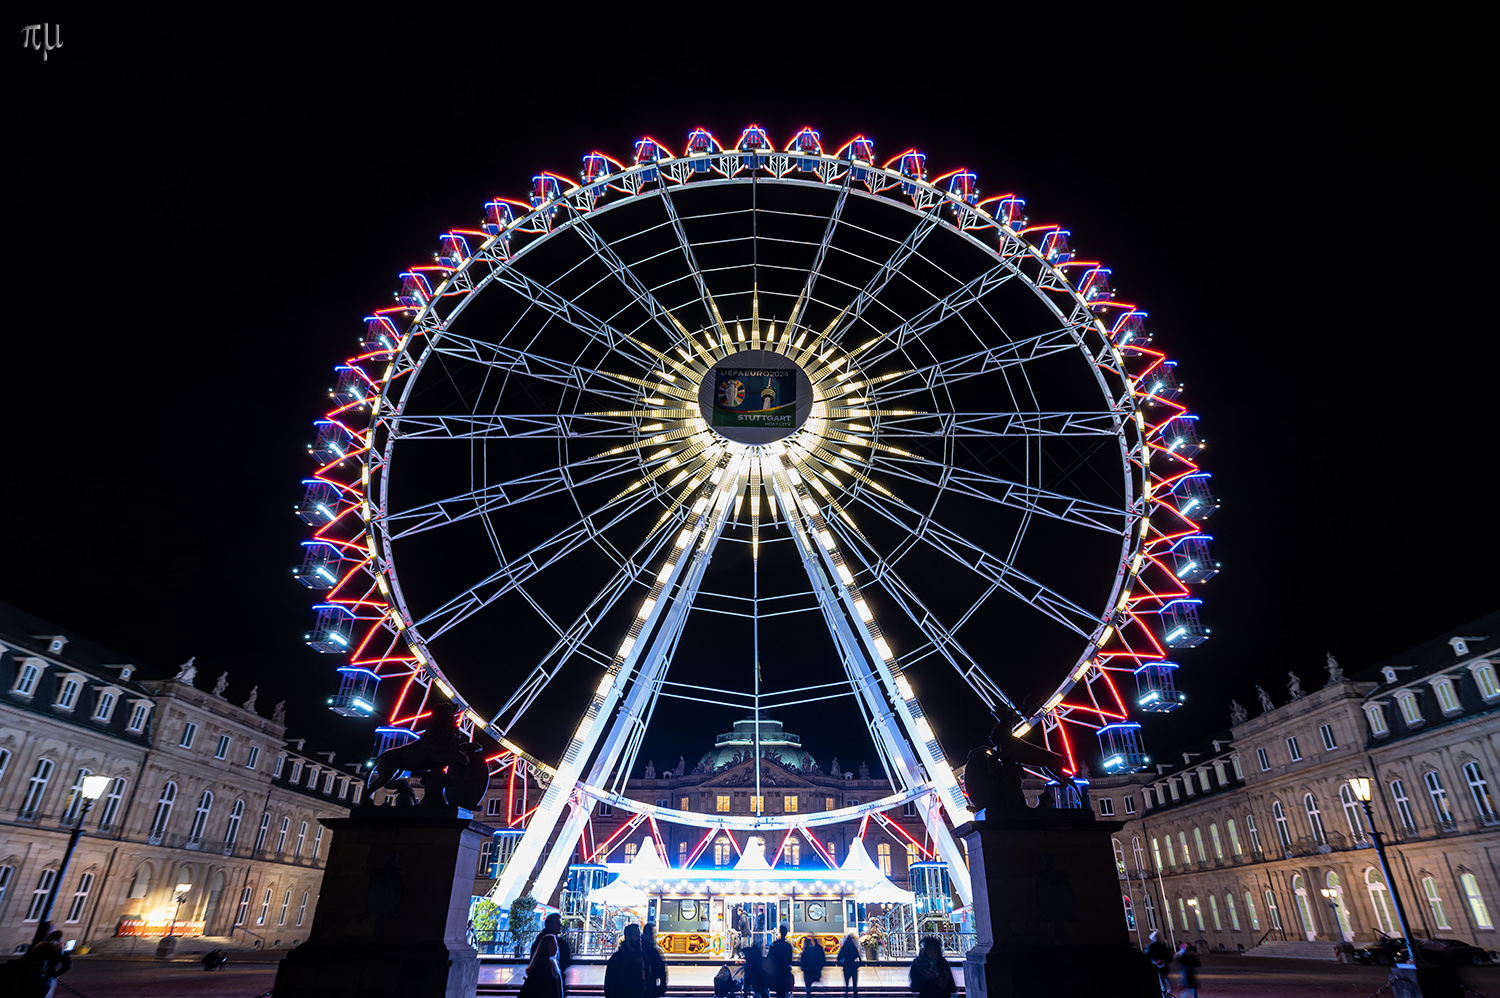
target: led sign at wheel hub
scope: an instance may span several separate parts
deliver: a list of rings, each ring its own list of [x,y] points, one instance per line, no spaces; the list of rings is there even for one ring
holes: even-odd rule
[[[714,431],[734,442],[744,444],[769,444],[790,436],[806,424],[813,410],[813,389],[806,371],[779,352],[755,349],[733,353],[715,365],[700,382],[698,397],[699,407],[705,421]]]

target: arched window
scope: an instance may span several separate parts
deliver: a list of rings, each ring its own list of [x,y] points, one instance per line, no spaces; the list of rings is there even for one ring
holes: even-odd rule
[[[1152,844],[1155,867],[1158,870],[1162,869],[1162,856],[1158,837],[1152,837]]]
[[[1335,872],[1329,871],[1326,876],[1326,887],[1331,893],[1330,902],[1334,908],[1336,917],[1342,937],[1346,941],[1353,941],[1353,935],[1339,877]]]
[[[1247,890],[1244,895],[1247,911],[1252,930],[1259,931],[1261,926],[1258,914],[1255,906],[1253,894]]]
[[[1409,692],[1400,694],[1397,698],[1401,713],[1408,727],[1413,727],[1420,724],[1423,720],[1415,695]]]
[[[1231,925],[1233,931],[1240,931],[1241,927],[1233,894],[1227,892],[1225,895],[1226,908]]]
[[[787,842],[783,855],[785,863],[788,868],[800,868],[800,844],[796,839],[792,839]],[[907,845],[908,871],[912,863],[917,861],[917,851],[915,847]]]
[[[1262,854],[1264,850],[1260,838],[1258,830],[1253,813],[1246,813],[1245,818],[1247,831],[1250,837],[1252,851],[1257,854]]]
[[[1435,879],[1431,876],[1424,876],[1421,880],[1423,891],[1432,913],[1435,925],[1441,929],[1450,929],[1445,910]]]
[[[1217,823],[1210,823],[1210,837],[1216,859],[1220,861],[1224,860],[1224,854],[1219,829]]]
[[[1365,836],[1359,806],[1348,783],[1342,783],[1339,791],[1342,807],[1354,842],[1364,842]]]
[[[1136,870],[1138,874],[1144,873],[1144,854],[1142,842],[1140,836],[1134,836],[1132,839],[1132,850],[1134,858]]]
[[[276,842],[275,853],[279,855],[283,853],[288,835],[290,824],[290,816],[284,816],[279,826],[277,844]],[[633,846],[628,848],[628,855],[633,854]]]
[[[1315,796],[1311,793],[1307,793],[1304,798],[1304,804],[1306,811],[1308,823],[1314,840],[1320,845],[1326,845],[1327,841],[1325,831]]]
[[[1433,769],[1424,775],[1424,781],[1427,787],[1438,823],[1445,828],[1451,828],[1455,824],[1446,792],[1439,774]]]
[[[1198,931],[1201,933],[1206,930],[1201,905],[1198,898],[1195,897],[1189,900],[1189,906],[1194,916]]]
[[[1290,851],[1292,847],[1292,842],[1289,829],[1289,824],[1280,801],[1273,801],[1272,806],[1273,817],[1281,845],[1284,851]]]
[[[0,785],[3,785],[4,777],[8,767],[11,757],[11,752],[6,749],[0,748]]]
[[[188,840],[195,842],[200,841],[203,835],[213,802],[213,795],[209,790],[204,790],[196,808]]]
[[[254,851],[259,852],[264,849],[268,834],[271,817],[268,812],[264,812],[261,819],[254,845]]]
[[[127,782],[124,778],[115,778],[108,791],[99,818],[99,827],[102,832],[112,828],[119,812]]]
[[[1409,798],[1405,791],[1403,782],[1398,779],[1389,783],[1395,805],[1404,829],[1411,831],[1416,831],[1416,825]]]
[[[284,893],[278,914],[277,925],[281,926],[285,924],[287,913],[291,898],[292,893],[291,889],[287,889]]]
[[[1472,873],[1462,872],[1459,877],[1476,926],[1481,929],[1489,930],[1494,928],[1487,906],[1482,896],[1477,879]]]
[[[1184,931],[1188,931],[1189,927],[1186,903],[1183,898],[1178,896],[1179,916],[1181,927]]]
[[[168,823],[177,791],[177,785],[172,781],[166,781],[158,800],[151,828],[151,835],[156,836],[163,834]]]
[[[1175,868],[1177,864],[1174,853],[1172,840],[1170,832],[1165,837],[1165,841],[1167,856],[1167,866]]]
[[[37,888],[34,892],[23,921],[28,922],[35,922],[39,921],[43,909],[50,894],[56,878],[56,871],[51,869],[44,869],[40,875]]]
[[[39,758],[33,770],[22,805],[19,810],[19,817],[26,819],[37,817],[41,809],[43,800],[54,769],[53,761],[46,758]]]
[[[1314,941],[1316,934],[1316,930],[1309,897],[1304,879],[1299,873],[1292,877],[1292,888],[1297,909],[1305,936],[1310,941]]]
[[[1215,931],[1222,931],[1222,924],[1216,895],[1209,895],[1211,917],[1214,925]]]
[[[227,847],[233,848],[236,843],[245,808],[243,799],[237,799],[231,810],[226,831],[224,842]]]
[[[1497,815],[1495,802],[1477,762],[1471,761],[1463,765],[1463,772],[1469,786],[1481,819],[1485,823],[1493,823],[1500,819],[1500,815]]]
[[[80,921],[95,879],[93,872],[86,872],[81,875],[69,906],[65,921],[69,923],[76,923]]]
[[[1118,875],[1120,879],[1126,879],[1128,875],[1125,863],[1125,857],[1122,845],[1118,839],[1111,838],[1111,841]]]
[[[1199,865],[1203,865],[1207,863],[1207,856],[1205,851],[1203,835],[1200,827],[1195,826],[1193,830],[1195,847]]]
[[[320,825],[316,832],[311,854],[311,859],[317,859],[319,855],[324,834],[325,829]],[[680,855],[680,859],[685,859],[685,856]],[[686,843],[680,843],[681,846]]]
[[[1144,905],[1148,921],[1148,926],[1151,931],[1158,931],[1159,927],[1157,921],[1156,910],[1149,890],[1145,893],[1144,900]]]
[[[1135,932],[1135,918],[1131,898],[1127,895],[1122,895],[1122,901],[1125,919],[1128,932]]]
[[[82,808],[84,800],[83,795],[83,783],[85,778],[92,775],[91,769],[81,768],[77,772],[74,784],[70,790],[62,821],[65,825],[69,825],[76,821]]]
[[[1178,834],[1181,847],[1182,859],[1182,863],[1185,868],[1191,863],[1188,841],[1186,831],[1180,830]]]
[[[1387,886],[1378,870],[1372,867],[1365,870],[1364,877],[1377,927],[1380,932],[1389,935],[1394,933],[1394,919]]]
[[[307,821],[301,821],[294,851],[294,858],[300,858],[305,842],[308,826]]]
[[[1234,819],[1227,820],[1227,829],[1233,856],[1237,859],[1243,857],[1243,852]]]

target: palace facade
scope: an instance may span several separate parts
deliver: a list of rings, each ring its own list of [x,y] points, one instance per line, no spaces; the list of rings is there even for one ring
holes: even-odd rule
[[[1168,940],[1204,941],[1213,948],[1249,950],[1261,945],[1330,955],[1341,941],[1360,945],[1400,933],[1390,887],[1397,889],[1414,936],[1459,939],[1492,950],[1500,948],[1500,817],[1495,780],[1500,777],[1500,616],[1500,611],[1463,625],[1402,654],[1346,677],[1330,655],[1323,688],[1305,692],[1291,673],[1286,702],[1278,705],[1264,692],[1257,717],[1235,703],[1231,728],[1148,772],[1098,777],[1091,787],[1091,803],[1099,817],[1126,823],[1113,840],[1124,918],[1139,940],[1155,928]],[[1374,824],[1387,847],[1393,885],[1381,873],[1367,818],[1348,781],[1358,776],[1370,779]]]
[[[227,676],[210,693],[196,687],[191,662],[169,680],[76,634],[0,603],[0,953],[20,952],[31,941],[51,890],[58,888],[51,919],[70,942],[97,950],[149,952],[163,935],[208,936],[237,945],[289,947],[307,938],[331,836],[317,819],[345,815],[364,789],[357,768],[336,764],[332,754],[306,751],[303,739],[288,741],[282,704],[265,717],[257,711],[253,689],[240,706],[227,699]],[[83,779],[96,774],[111,778],[105,794],[84,813]],[[55,882],[68,839],[83,817],[83,832],[61,884]]]

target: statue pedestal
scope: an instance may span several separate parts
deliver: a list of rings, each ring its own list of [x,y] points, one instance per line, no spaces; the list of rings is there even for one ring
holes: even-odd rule
[[[279,966],[275,984],[276,998],[361,998],[398,995],[402,998],[473,998],[479,975],[478,953],[466,943],[468,915],[480,846],[491,830],[447,807],[369,807],[357,808],[349,818],[320,819],[334,833],[309,941],[290,952]]]
[[[1128,934],[1109,836],[1124,825],[1095,819],[1090,810],[990,809],[986,817],[956,829],[967,846],[975,897],[976,944],[965,959],[966,990],[970,998],[1028,998],[1040,996],[1107,994],[1121,998],[1160,998],[1155,973]]]

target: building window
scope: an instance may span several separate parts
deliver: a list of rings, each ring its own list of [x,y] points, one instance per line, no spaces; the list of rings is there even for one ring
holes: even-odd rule
[[[269,830],[270,816],[268,812],[262,814],[262,817],[254,845],[254,851],[259,852],[264,849]]]
[[[94,873],[86,872],[81,876],[76,890],[71,902],[65,919],[66,923],[76,923],[80,921],[85,906],[94,881]]]
[[[1403,782],[1399,779],[1391,782],[1390,786],[1394,800],[1404,828],[1413,831],[1417,830],[1409,799],[1404,790]]]
[[[1120,879],[1128,879],[1128,873],[1125,862],[1125,856],[1123,847],[1119,840],[1112,838],[1111,840],[1115,863],[1117,868],[1117,874]]]
[[[1133,815],[1137,813],[1137,810],[1133,795],[1125,795],[1123,799],[1124,801],[1124,812],[1128,815]]]
[[[98,699],[93,717],[98,721],[107,723],[111,718],[116,699],[113,693],[101,690],[98,695]]]
[[[1222,924],[1216,895],[1210,895],[1210,912],[1215,931],[1222,931]]]
[[[1463,771],[1482,821],[1487,824],[1494,823],[1500,819],[1497,815],[1495,803],[1477,762],[1471,761],[1464,765]]]
[[[1398,703],[1404,720],[1408,726],[1414,726],[1420,724],[1423,720],[1415,694],[1406,691],[1398,696]]]
[[[48,869],[42,872],[23,921],[28,922],[38,922],[56,876],[56,871]]]
[[[1472,672],[1481,697],[1487,701],[1500,696],[1500,683],[1497,679],[1495,667],[1490,662],[1481,662],[1472,667]]]
[[[1304,802],[1308,823],[1315,841],[1320,845],[1326,845],[1327,841],[1325,828],[1321,820],[1321,814],[1315,797],[1311,792],[1304,796]]]
[[[1216,823],[1211,823],[1210,828],[1210,837],[1215,855],[1217,861],[1223,861],[1224,855],[1219,829]]]
[[[1256,910],[1252,893],[1248,891],[1244,893],[1244,898],[1252,930],[1259,931],[1261,927],[1259,918]]]
[[[1233,856],[1238,859],[1244,855],[1238,834],[1235,819],[1228,819],[1227,824],[1227,829],[1230,841],[1230,845]]]
[[[1263,848],[1253,813],[1247,813],[1245,817],[1247,830],[1250,837],[1252,850],[1257,854],[1263,853]]]
[[[825,810],[835,810],[835,799],[832,797],[825,797]]]
[[[724,794],[716,795],[716,812],[721,813],[728,813],[731,809],[731,799],[729,795]]]
[[[1104,798],[1099,798],[1098,802],[1099,814],[1104,817],[1113,817],[1114,811],[1112,799],[1106,797]]]
[[[1440,929],[1452,929],[1447,920],[1444,906],[1439,894],[1435,878],[1426,876],[1421,879],[1422,887],[1432,913],[1435,925]]]
[[[133,733],[140,733],[144,728],[149,714],[150,708],[148,704],[136,704],[133,708],[129,722],[127,726],[127,730]]]
[[[309,898],[310,892],[304,891],[301,896],[301,899],[295,921],[295,925],[299,927],[303,925],[306,910]]]
[[[1191,862],[1187,836],[1185,831],[1179,831],[1179,840],[1181,845],[1182,861],[1184,867],[1187,867]]]
[[[1455,824],[1447,797],[1439,775],[1436,771],[1428,771],[1424,777],[1438,822],[1443,827],[1451,829]]]
[[[300,859],[308,828],[308,824],[305,820],[300,823],[299,831],[294,849],[294,859]]]
[[[233,806],[228,821],[224,842],[227,847],[232,849],[236,843],[244,812],[244,799],[238,799]]]
[[[638,851],[638,844],[634,843],[627,843],[624,847],[624,860],[627,864],[633,861]]]
[[[1189,927],[1187,917],[1186,903],[1182,897],[1178,896],[1179,914],[1179,918],[1181,923],[1181,927],[1184,931],[1188,931]]]
[[[795,813],[798,809],[798,798],[794,795],[785,795],[783,799],[783,809],[784,813]]]
[[[1240,780],[1244,780],[1241,761],[1238,755],[1231,756],[1231,764],[1236,779]]]
[[[1289,830],[1289,825],[1281,803],[1274,800],[1272,806],[1273,817],[1280,842],[1284,851],[1290,851],[1292,847],[1292,842]]]
[[[1460,876],[1460,880],[1473,916],[1474,922],[1478,928],[1488,930],[1494,927],[1488,912],[1487,906],[1480,892],[1479,885],[1475,876],[1471,873],[1463,872]]]
[[[247,886],[242,889],[240,900],[235,914],[234,925],[239,926],[243,925],[248,916],[248,910],[252,896],[252,888]]]
[[[69,826],[77,819],[83,803],[83,779],[93,774],[86,768],[80,768],[77,772],[74,784],[70,790],[69,795],[62,818],[62,823]]]
[[[230,736],[226,735],[221,735],[219,739],[215,754],[215,759],[222,760],[227,758],[228,753],[231,742]]]
[[[59,692],[55,706],[62,710],[70,711],[74,708],[82,685],[77,679],[69,678],[63,684]]]
[[[27,661],[22,665],[11,691],[17,695],[24,697],[30,697],[34,695],[41,674],[41,670],[37,665]]]
[[[600,817],[612,817],[613,811],[612,805],[603,803],[600,803],[597,810]]]
[[[1382,706],[1373,704],[1366,706],[1365,711],[1372,735],[1381,736],[1388,734],[1389,729]]]
[[[1158,926],[1156,912],[1150,891],[1145,891],[1144,904],[1147,916],[1149,929],[1154,932],[1158,931]]]
[[[1320,733],[1325,749],[1330,751],[1337,748],[1337,744],[1330,724],[1322,724],[1319,729]]]
[[[503,814],[503,798],[490,798],[485,803],[487,816],[498,816]]]
[[[902,807],[902,816],[908,818],[913,818],[917,817],[917,806],[915,801],[906,801]]]
[[[1286,745],[1289,760],[1293,762],[1302,760],[1297,740],[1295,736],[1286,738]]]
[[[1348,783],[1342,783],[1339,791],[1342,807],[1354,842],[1363,842],[1365,837],[1360,814],[1360,808]]]
[[[482,879],[492,879],[494,875],[493,864],[494,864],[495,846],[494,840],[490,838],[483,841],[478,859],[476,876]]]
[[[887,843],[880,843],[877,847],[877,862],[880,872],[887,877],[891,876],[892,870],[890,845]]]
[[[687,869],[688,846],[686,842],[679,842],[678,849],[678,869]]]
[[[750,809],[752,814],[762,814],[764,811],[764,796],[760,795],[754,795],[750,797]]]
[[[836,844],[832,841],[828,841],[826,844],[828,856],[832,862],[836,857]]]
[[[99,824],[100,831],[110,829],[116,820],[126,786],[126,781],[123,777],[114,779],[105,799],[105,803],[100,815]]]
[[[289,816],[284,816],[279,827],[278,838],[275,849],[275,853],[279,855],[283,853],[287,837],[289,832],[290,820]]]
[[[1257,758],[1262,772],[1269,771],[1271,767],[1270,766],[1268,755],[1264,748],[1257,748],[1256,751]]]
[[[196,809],[189,836],[190,840],[194,842],[201,840],[213,802],[213,794],[206,790],[202,794]]]
[[[721,837],[714,843],[715,866],[721,868],[727,866],[730,861],[731,845],[728,839]]]
[[[1127,932],[1135,932],[1135,918],[1131,899],[1128,894],[1122,896]]]
[[[8,765],[11,758],[11,754],[9,750],[0,748],[0,785],[3,785],[4,776],[8,769]]]
[[[287,889],[284,894],[279,910],[277,923],[278,927],[284,925],[291,897],[292,891]]]
[[[268,915],[269,905],[271,901],[273,889],[268,887],[265,891],[259,913],[255,923],[258,925],[264,925]]]
[[[1379,931],[1385,934],[1394,934],[1394,921],[1388,888],[1381,875],[1374,867],[1365,869],[1364,879],[1371,901],[1372,908]]]
[[[1204,841],[1201,828],[1196,826],[1193,828],[1194,842],[1199,865],[1203,865],[1207,863],[1207,857],[1204,845]]]
[[[320,825],[317,830],[315,836],[311,854],[311,859],[317,859],[319,855],[322,841],[325,829]]]
[[[179,746],[187,749],[191,749],[195,740],[197,728],[196,724],[190,721],[185,723]]]
[[[1168,833],[1165,837],[1165,842],[1167,858],[1167,866],[1173,868],[1177,867],[1177,862],[1175,857],[1171,835]]]
[[[1159,841],[1158,837],[1152,837],[1152,846],[1155,865],[1156,869],[1161,870],[1163,865]]]
[[[273,779],[280,779],[283,773],[286,760],[286,755],[278,755],[273,772]]]
[[[252,745],[248,748],[246,764],[245,765],[247,769],[255,770],[257,764],[260,752],[259,746]]]
[[[679,810],[687,812],[691,810],[689,797],[684,796],[680,798],[679,804],[680,804]]]
[[[1232,930],[1238,932],[1241,928],[1236,906],[1232,893],[1226,893],[1225,898],[1226,906],[1231,925]]]
[[[170,816],[177,791],[177,784],[167,780],[159,797],[151,828],[151,835],[158,836],[164,833]]]
[[[289,782],[296,785],[300,780],[304,767],[304,763],[300,760],[294,760],[290,771]]]
[[[794,869],[800,867],[800,844],[795,838],[787,842],[784,852],[785,861],[787,866]]]
[[[1292,876],[1292,887],[1295,901],[1305,937],[1310,941],[1314,938],[1315,931],[1308,891],[1303,878],[1299,873]]]
[[[1432,687],[1436,696],[1441,711],[1446,714],[1457,713],[1461,708],[1451,679],[1444,677],[1433,682]]]

